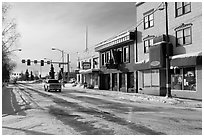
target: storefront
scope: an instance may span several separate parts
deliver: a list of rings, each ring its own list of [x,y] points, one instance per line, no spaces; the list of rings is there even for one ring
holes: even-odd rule
[[[82,84],[87,84],[88,88],[93,88],[98,89],[99,87],[98,88],[99,84],[99,69],[89,69],[85,70],[80,70],[79,72],[81,80],[80,80]]]
[[[171,83],[172,95],[175,96],[186,98],[202,99],[202,52],[196,52],[194,53],[184,54],[173,56],[171,59]]]
[[[195,53],[183,54],[177,55],[170,57],[170,63],[171,85],[171,92],[172,96],[177,97],[189,98],[196,99],[202,99],[202,52],[197,52]],[[165,60],[161,60],[158,58],[162,58],[165,56],[163,56],[159,53],[154,53],[152,54],[159,55],[160,55],[153,59],[151,59],[152,57],[151,52],[153,51],[150,51],[150,57],[149,59],[140,61],[135,64],[135,69],[137,70],[138,74],[138,89],[139,87],[138,93],[146,94],[159,95],[165,96],[166,94],[166,75]],[[155,59],[159,62],[155,63]],[[157,52],[161,51],[157,49]],[[163,62],[163,66],[162,64],[161,62]]]
[[[95,52],[99,52],[100,62],[100,72],[101,70],[100,77],[100,82],[99,89],[105,90],[109,90],[125,92],[136,92],[137,87],[135,81],[136,79],[133,67],[134,65],[134,61],[135,53],[134,55],[135,47],[135,29],[131,30],[126,31],[96,45]]]

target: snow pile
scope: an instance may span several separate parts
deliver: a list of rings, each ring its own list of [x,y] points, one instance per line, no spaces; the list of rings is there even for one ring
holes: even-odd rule
[[[102,90],[92,89],[84,89],[83,86],[78,85],[73,87],[71,84],[69,84],[64,87],[68,89],[73,89],[82,90],[86,92],[88,92],[93,94],[97,94],[109,96],[114,97],[114,98],[124,100],[136,102],[141,102],[141,101],[145,102],[158,103],[162,103],[171,105],[175,105],[187,107],[200,108],[202,108],[202,101],[191,100],[185,99],[176,98],[172,97],[172,98],[161,96],[148,95],[144,94],[134,93],[128,93],[117,91]]]

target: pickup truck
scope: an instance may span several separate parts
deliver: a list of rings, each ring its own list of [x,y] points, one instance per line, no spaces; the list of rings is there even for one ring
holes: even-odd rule
[[[57,91],[61,92],[61,87],[62,89],[61,84],[58,80],[54,79],[48,79],[47,81],[46,79],[44,86],[44,90],[49,92],[49,91],[53,90],[52,91],[54,90],[55,91],[59,90]]]

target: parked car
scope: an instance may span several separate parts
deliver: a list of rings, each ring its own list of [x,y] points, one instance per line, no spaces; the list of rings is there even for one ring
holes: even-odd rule
[[[48,79],[47,81],[46,79],[44,86],[44,90],[49,92],[50,91],[54,91],[52,90],[56,91],[59,90],[57,91],[61,92],[62,87],[60,82],[58,80],[54,79]]]

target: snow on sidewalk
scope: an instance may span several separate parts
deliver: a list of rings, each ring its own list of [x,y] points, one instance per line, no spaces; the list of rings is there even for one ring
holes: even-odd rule
[[[72,85],[74,84],[65,84],[65,87],[62,88],[67,89],[75,89],[83,91],[92,93],[93,95],[94,93],[98,94],[111,96],[119,99],[133,101],[133,102],[140,101],[147,101],[157,103],[163,103],[167,104],[180,106],[184,107],[197,108],[202,108],[202,101],[186,99],[177,98],[171,97],[173,98],[169,98],[162,96],[158,96],[150,95],[135,93],[129,93],[114,91],[105,90],[89,89],[84,89],[83,86],[78,85],[74,86]]]

